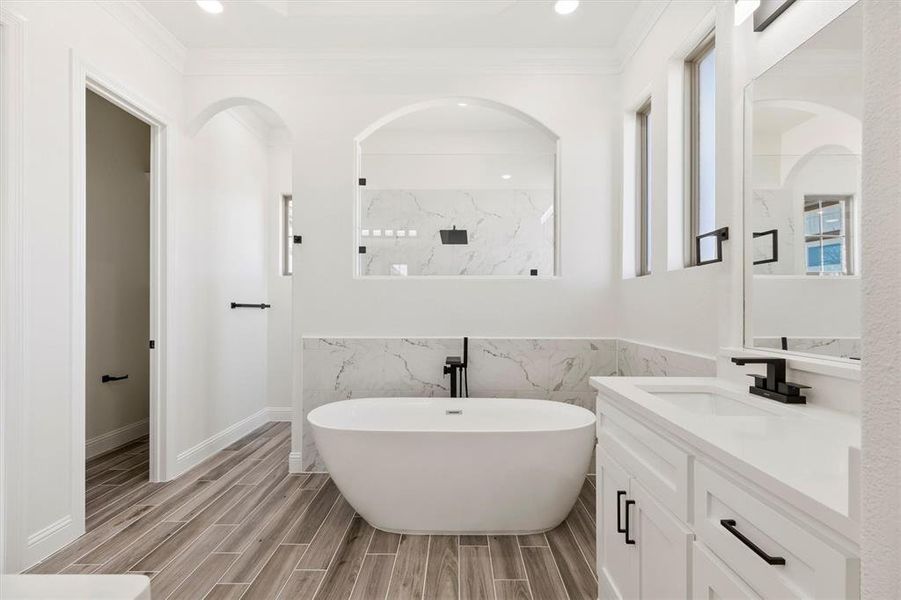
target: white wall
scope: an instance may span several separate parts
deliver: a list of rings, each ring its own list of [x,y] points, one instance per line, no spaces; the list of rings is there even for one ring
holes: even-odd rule
[[[267,312],[268,325],[267,334],[268,341],[267,360],[267,406],[290,409],[292,400],[292,352],[291,335],[293,306],[292,301],[292,278],[283,275],[280,262],[282,234],[281,207],[282,194],[292,194],[291,159],[291,145],[270,140],[268,151],[269,184],[268,193],[264,203],[267,222],[267,247],[266,271],[268,282],[268,299],[272,306]]]
[[[654,263],[651,276],[623,279],[617,287],[620,300],[623,337],[713,355],[720,347],[742,346],[742,243],[741,218],[744,123],[743,98],[746,85],[854,3],[844,0],[833,2],[798,2],[762,33],[753,32],[750,20],[735,28],[731,3],[671,3],[624,69],[621,111],[628,128],[628,115],[650,96],[652,100],[652,133],[654,141],[653,218]],[[717,226],[730,226],[730,240],[725,245],[725,264],[682,269],[684,185],[681,167],[683,117],[682,62],[695,43],[714,25],[714,5],[717,36]],[[630,186],[626,185],[619,203],[630,202]]]
[[[864,281],[863,414],[862,479],[862,597],[867,600],[901,597],[901,390],[901,271],[897,259],[901,252],[901,203],[898,198],[901,187],[901,35],[901,2],[864,2],[864,98],[863,192],[867,200],[863,213],[863,260],[866,277]]]
[[[462,335],[478,331],[480,335],[586,335],[611,329],[614,317],[597,303],[611,278],[614,228],[608,183],[611,176],[612,107],[615,101],[615,79],[594,76],[458,75],[416,73],[408,75],[262,76],[197,76],[189,78],[189,103],[194,114],[223,98],[246,95],[252,89],[252,97],[272,107],[287,122],[294,138],[294,198],[304,244],[296,249],[295,333],[333,335]],[[353,279],[355,253],[353,220],[355,176],[353,139],[373,122],[399,108],[429,99],[457,95],[482,97],[512,105],[544,123],[562,138],[562,275],[559,279],[514,281],[462,279],[406,282]],[[473,301],[479,303],[480,311],[471,311]]]
[[[24,392],[15,409],[23,425],[19,462],[7,466],[14,472],[6,491],[9,508],[3,526],[13,522],[15,542],[9,545],[7,569],[30,563],[79,533],[79,507],[75,501],[75,490],[84,474],[71,471],[73,435],[71,334],[73,327],[70,283],[72,279],[71,214],[71,129],[72,107],[70,62],[73,55],[88,62],[140,96],[158,110],[174,117],[180,116],[181,86],[177,71],[155,55],[100,6],[92,3],[4,1],[4,9],[20,15],[25,21],[24,177],[25,297],[25,323]]]
[[[180,397],[192,397],[192,401],[175,404],[179,423],[177,445],[181,452],[264,408],[267,400],[267,347],[268,311],[256,309],[230,309],[230,303],[268,303],[266,213],[269,203],[269,151],[263,131],[245,116],[238,117],[233,109],[215,114],[191,140],[183,159],[184,179],[178,218],[176,255],[186,259],[179,262],[177,285],[182,299],[176,328],[192,333],[178,337],[179,368],[176,384]]]
[[[88,458],[146,434],[149,413],[150,265],[150,179],[151,127],[94,93],[88,93],[86,105],[87,121],[86,150],[87,293],[85,426]],[[102,383],[103,374],[128,375],[128,380]]]
[[[627,277],[618,282],[620,335],[626,338],[714,356],[719,345],[717,315],[717,275],[724,268],[721,264],[683,270],[682,210],[668,211],[668,202],[681,204],[684,200],[681,170],[669,168],[673,163],[681,164],[681,116],[682,112],[681,63],[713,26],[714,2],[670,3],[645,40],[625,66],[622,83],[622,99],[619,119],[624,138],[617,160],[618,165],[626,160],[626,171],[632,154],[625,158],[623,148],[632,148],[629,116],[650,97],[652,105],[651,123],[653,171],[651,175],[653,262],[650,275],[630,278],[630,264],[624,264],[622,273]],[[634,190],[625,176],[616,201],[627,214],[634,201]],[[629,226],[619,245],[634,247],[634,228]],[[724,56],[718,51],[718,83]],[[723,215],[718,213],[717,225],[729,225]],[[678,256],[667,256],[668,244],[672,246]],[[678,237],[675,241],[666,231],[671,228]],[[680,267],[670,271],[670,262]]]
[[[285,120],[293,138],[293,183],[297,232],[303,235],[303,245],[295,247],[293,362],[300,365],[300,336],[405,336],[410,337],[475,335],[504,337],[543,336],[556,337],[606,335],[615,330],[616,316],[608,290],[613,276],[616,230],[610,181],[614,178],[617,84],[616,76],[501,73],[484,74],[417,70],[372,74],[354,69],[343,74],[327,75],[308,74],[267,76],[196,75],[188,78],[188,105],[193,115],[226,98],[250,96],[275,110]],[[357,258],[354,232],[355,138],[376,121],[401,108],[427,100],[461,96],[481,98],[511,106],[538,120],[561,138],[561,272],[559,278],[512,280],[488,279],[370,280],[354,278],[354,262]],[[295,413],[293,450],[299,453],[302,377],[296,368],[293,387]]]
[[[166,353],[164,392],[169,408],[170,477],[186,464],[217,448],[214,442],[176,462],[175,458],[258,411],[267,405],[267,312],[229,310],[229,301],[263,302],[267,300],[265,199],[269,197],[268,146],[225,115],[212,121],[194,137],[184,134],[183,81],[178,45],[166,31],[153,30],[153,23],[128,21],[131,14],[117,5],[91,2],[31,2],[10,0],[2,7],[24,21],[24,255],[23,390],[4,414],[4,432],[16,424],[19,443],[4,466],[4,570],[22,570],[81,534],[84,507],[78,492],[84,475],[72,467],[78,429],[72,403],[77,357],[72,341],[78,315],[73,314],[72,165],[72,59],[87,65],[89,72],[113,83],[167,124],[169,192],[164,221],[168,229],[163,252],[168,254]],[[284,405],[289,395],[284,383],[278,392]],[[281,310],[289,313],[282,284]]]

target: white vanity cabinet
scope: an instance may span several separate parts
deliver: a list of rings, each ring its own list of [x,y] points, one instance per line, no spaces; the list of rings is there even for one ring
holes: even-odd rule
[[[640,598],[667,600],[674,597],[683,598],[688,597],[689,561],[693,533],[665,508],[661,506],[645,488],[599,446],[597,452],[598,492],[598,570],[606,596],[625,600]]]
[[[812,517],[789,506],[771,493],[726,466],[709,450],[700,450],[671,432],[630,413],[622,403],[607,400],[602,392],[598,397],[597,500],[599,594],[604,600],[749,599],[787,599],[804,598],[852,600],[859,597],[859,563],[855,544]]]

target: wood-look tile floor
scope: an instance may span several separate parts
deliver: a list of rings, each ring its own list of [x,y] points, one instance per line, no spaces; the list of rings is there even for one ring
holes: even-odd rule
[[[374,529],[344,500],[327,474],[288,474],[290,431],[288,423],[269,423],[169,483],[148,483],[146,472],[147,442],[143,439],[88,462],[87,533],[29,571],[33,573],[142,573],[150,576],[153,599],[237,599],[276,598],[310,600],[482,599],[503,600],[578,600],[598,598],[595,565],[595,482],[589,477],[572,512],[563,524],[546,534],[523,536],[416,536],[391,534]]]

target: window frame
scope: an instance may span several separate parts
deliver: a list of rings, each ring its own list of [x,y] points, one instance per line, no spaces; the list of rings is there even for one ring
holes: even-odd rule
[[[281,276],[293,276],[293,270],[293,194],[286,193],[281,195],[280,206],[280,215],[281,225],[280,229],[281,245]]]
[[[853,210],[855,199],[853,194],[806,194],[803,198],[802,224],[804,223],[807,213],[811,210],[823,211],[824,204],[831,203],[838,204],[841,208],[844,234],[838,235],[827,235],[822,230],[822,221],[820,225],[820,233],[816,235],[808,235],[804,231],[804,263],[805,275],[812,277],[830,277],[851,276],[855,275],[853,249]],[[835,240],[840,241],[844,254],[844,266],[841,272],[829,272],[825,271],[811,272],[807,260],[807,245],[812,241],[818,241],[810,238],[817,238],[822,249],[825,240]]]
[[[685,59],[686,87],[686,126],[688,130],[686,137],[686,154],[687,188],[688,200],[685,204],[686,216],[686,255],[689,259],[687,266],[699,266],[700,258],[695,241],[700,234],[707,233],[700,231],[700,77],[700,65],[707,56],[716,49],[715,30],[711,30]]]
[[[636,182],[635,189],[636,213],[636,276],[645,276],[651,274],[652,240],[650,213],[652,209],[652,202],[650,172],[652,146],[651,129],[651,120],[652,103],[650,98],[639,107],[635,114],[636,148],[635,164]]]

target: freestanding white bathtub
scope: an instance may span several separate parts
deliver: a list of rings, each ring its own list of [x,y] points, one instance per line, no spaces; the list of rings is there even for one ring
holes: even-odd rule
[[[494,534],[535,533],[552,529],[564,520],[577,498],[588,469],[595,438],[595,415],[586,409],[564,403],[538,400],[479,398],[374,398],[341,401],[318,407],[308,414],[318,449],[336,485],[351,505],[373,526],[386,531],[403,533]]]

